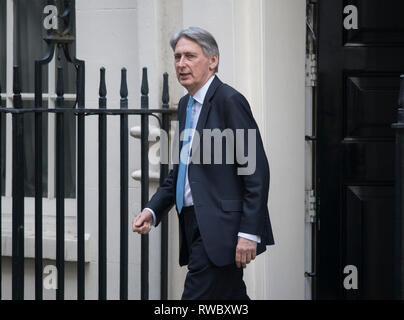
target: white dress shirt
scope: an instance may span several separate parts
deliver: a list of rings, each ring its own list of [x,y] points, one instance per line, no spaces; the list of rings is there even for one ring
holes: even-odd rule
[[[194,101],[192,112],[192,119],[193,129],[195,130],[203,104],[206,94],[215,76],[216,75],[212,75],[202,88],[201,88],[193,95]],[[194,205],[188,178],[188,165],[187,167],[185,179],[184,194],[184,199],[183,206],[186,207]],[[260,236],[243,233],[239,231],[238,236],[260,243],[261,241]],[[153,216],[153,225],[155,225],[156,217],[155,219],[155,214],[153,210],[149,208],[144,208],[151,212]],[[193,135],[192,133],[191,144],[192,146]]]

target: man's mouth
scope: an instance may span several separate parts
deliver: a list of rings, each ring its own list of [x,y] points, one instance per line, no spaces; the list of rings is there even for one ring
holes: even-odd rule
[[[180,77],[185,77],[190,75],[190,73],[179,73]]]

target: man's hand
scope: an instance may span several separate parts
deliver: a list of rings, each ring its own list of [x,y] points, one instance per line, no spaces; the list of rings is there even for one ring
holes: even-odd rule
[[[246,268],[246,265],[251,262],[250,261],[255,259],[256,255],[257,242],[241,237],[238,237],[238,243],[236,249],[236,254],[235,261],[238,268],[243,267],[241,268]]]
[[[140,234],[146,234],[150,232],[153,221],[153,217],[150,211],[146,210],[143,210],[142,212],[133,219],[132,226],[133,232],[136,232]]]

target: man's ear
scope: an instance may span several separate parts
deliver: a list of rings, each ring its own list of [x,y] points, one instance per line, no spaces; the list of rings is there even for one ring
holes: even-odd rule
[[[212,56],[208,59],[210,59],[210,63],[209,67],[211,71],[214,71],[216,67],[218,64],[218,56],[216,55]]]

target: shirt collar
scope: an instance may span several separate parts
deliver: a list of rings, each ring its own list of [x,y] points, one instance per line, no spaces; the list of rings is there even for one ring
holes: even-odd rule
[[[195,100],[202,105],[204,105],[203,104],[205,97],[210,85],[212,82],[215,76],[215,75],[216,74],[212,75],[202,88],[201,88],[195,93],[193,97],[194,99]]]

